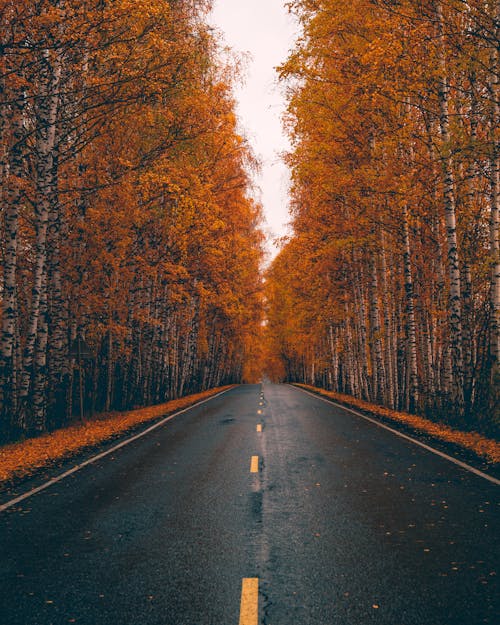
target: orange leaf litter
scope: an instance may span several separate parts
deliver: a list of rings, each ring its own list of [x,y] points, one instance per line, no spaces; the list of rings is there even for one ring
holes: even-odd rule
[[[356,407],[377,415],[408,425],[416,430],[430,435],[441,440],[458,445],[469,450],[493,463],[500,463],[500,443],[474,432],[461,432],[443,424],[435,423],[419,416],[393,410],[355,398],[351,396],[325,390],[304,384],[295,385],[331,398],[352,407]]]
[[[94,419],[86,421],[34,438],[0,447],[0,483],[9,481],[16,477],[28,476],[36,470],[48,466],[56,461],[68,458],[85,448],[101,443],[136,426],[177,411],[232,387],[228,385],[188,396],[162,404],[125,412],[100,415]]]

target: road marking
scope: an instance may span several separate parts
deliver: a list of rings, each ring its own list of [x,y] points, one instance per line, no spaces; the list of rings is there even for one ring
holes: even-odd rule
[[[257,456],[252,456],[251,461],[250,472],[252,473],[256,473],[258,472],[259,464],[259,457]]]
[[[262,424],[258,424],[256,427],[256,431],[258,432],[262,432]]]
[[[355,410],[346,407],[332,400],[327,399],[301,388],[297,386],[292,387],[324,402],[342,409],[374,424],[379,427],[389,431],[396,435],[417,445],[436,455],[441,457],[470,472],[497,485],[500,485],[500,480],[481,471],[451,456],[413,438],[386,425]]]
[[[242,584],[239,625],[258,625],[258,578],[243,578]]]
[[[37,487],[5,503],[0,505],[0,512],[5,510],[38,493],[59,482],[83,468],[113,453],[119,449],[140,438],[178,416],[192,409],[226,393],[234,388],[234,386],[219,393],[176,412],[151,426],[145,430],[125,440],[105,451],[96,455],[77,465],[65,472],[51,479]]]

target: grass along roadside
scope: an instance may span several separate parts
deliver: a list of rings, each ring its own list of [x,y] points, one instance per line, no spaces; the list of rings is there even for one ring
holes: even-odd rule
[[[395,411],[382,406],[364,401],[351,396],[329,391],[309,385],[298,383],[294,385],[332,399],[351,408],[356,408],[368,412],[372,415],[381,417],[407,426],[418,432],[428,435],[434,438],[457,446],[475,454],[489,463],[494,464],[500,463],[500,443],[492,439],[487,438],[476,432],[465,432],[454,429],[446,425],[433,422],[422,417],[408,413]]]
[[[28,477],[36,472],[57,462],[71,457],[87,448],[98,445],[138,426],[178,411],[232,387],[232,384],[187,396],[161,404],[125,412],[98,415],[92,419],[33,438],[0,447],[0,486],[22,478]]]

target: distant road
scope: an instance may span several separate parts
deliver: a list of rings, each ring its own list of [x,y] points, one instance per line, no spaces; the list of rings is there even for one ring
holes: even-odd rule
[[[499,486],[349,412],[287,385],[240,386],[179,415],[164,425],[0,513],[0,625],[40,625],[74,623],[90,625],[342,625],[472,625],[499,622]],[[0,504],[19,493],[4,494]],[[36,483],[23,485],[25,492]]]

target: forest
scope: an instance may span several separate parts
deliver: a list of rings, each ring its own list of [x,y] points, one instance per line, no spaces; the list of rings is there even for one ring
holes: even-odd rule
[[[60,427],[74,419],[105,411],[148,405],[244,379],[249,350],[259,329],[262,311],[260,267],[262,255],[261,208],[251,193],[251,174],[257,164],[245,138],[238,133],[232,90],[239,64],[219,52],[219,42],[205,19],[211,3],[201,0],[0,0],[0,118],[1,240],[0,439],[6,441]]]
[[[498,431],[500,268],[498,232],[499,220],[499,4],[480,0],[293,0],[288,4],[301,24],[302,38],[278,71],[289,92],[286,124],[294,146],[286,157],[292,172],[291,204],[293,231],[267,274],[268,335],[273,346],[275,376],[322,387],[395,409],[417,413],[467,428]]]
[[[291,0],[287,5],[302,33],[276,73],[288,95],[284,123],[293,147],[284,157],[291,171],[290,200],[291,232],[268,267],[255,175],[259,165],[237,118],[233,88],[241,73],[238,57],[222,51],[220,35],[208,22],[211,0],[0,0],[0,324],[0,442],[33,436],[100,413],[148,406],[223,385],[268,380],[304,383],[465,428],[499,433],[500,283],[499,222],[499,5],[488,0]]]

